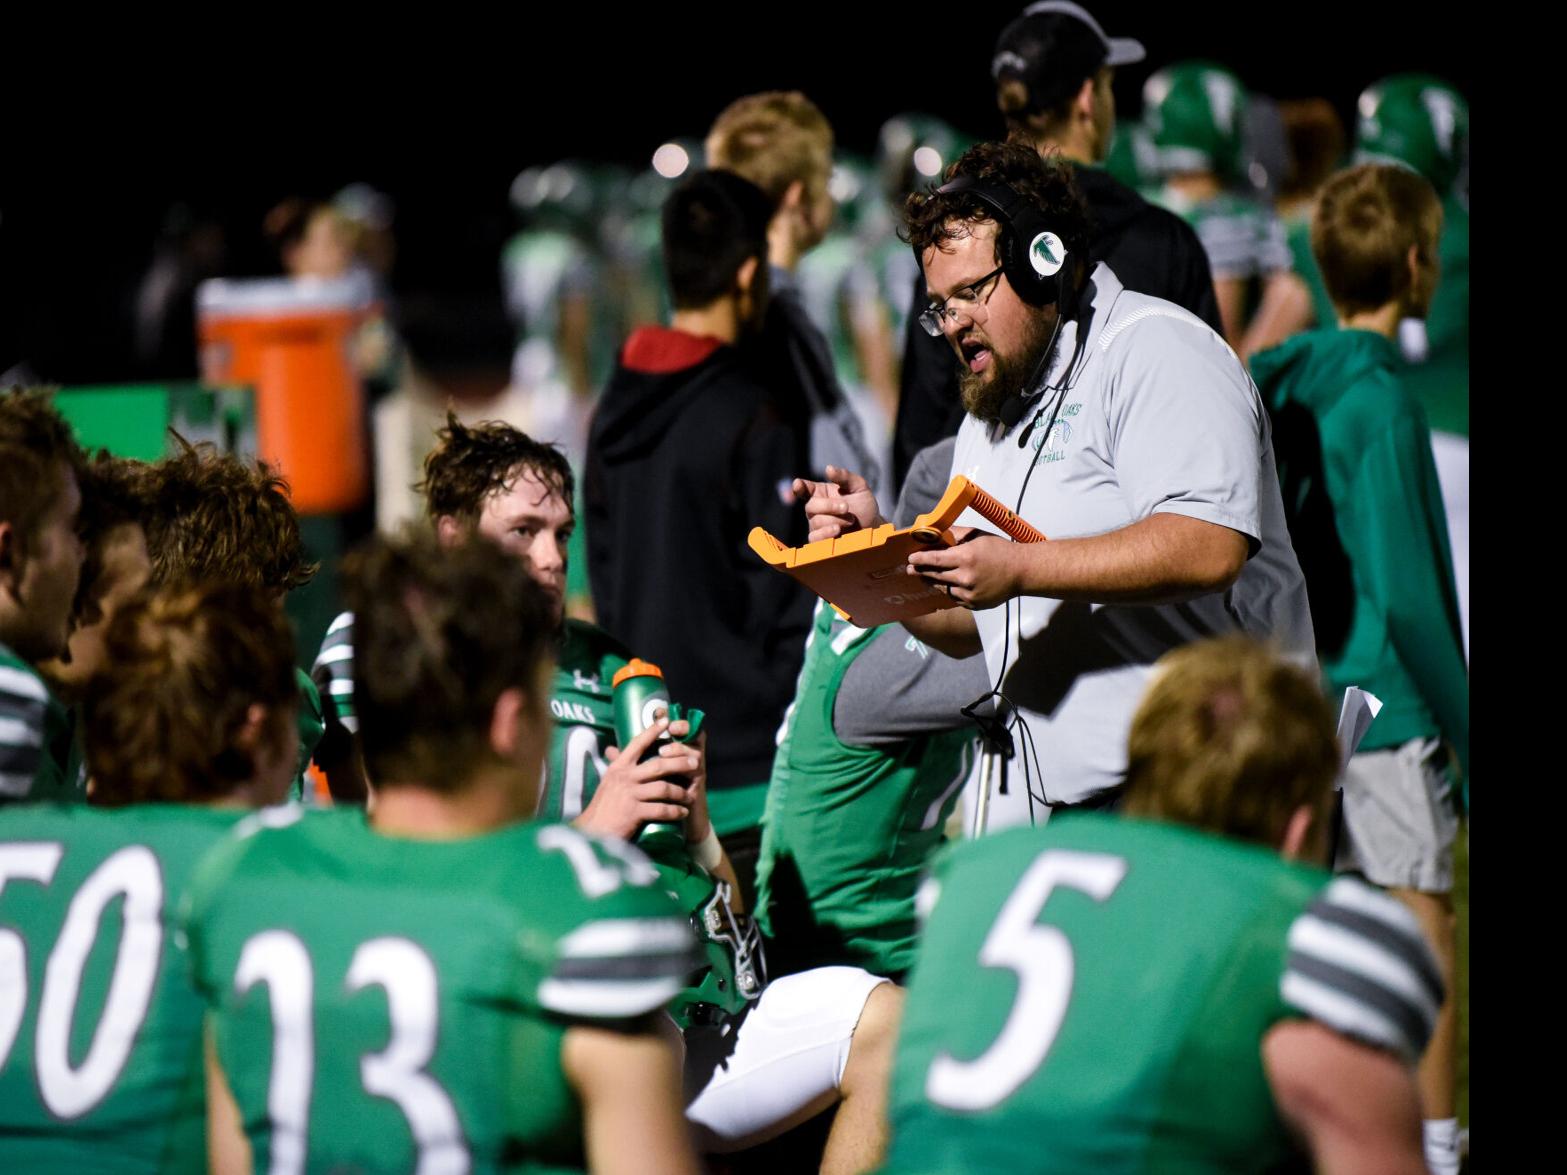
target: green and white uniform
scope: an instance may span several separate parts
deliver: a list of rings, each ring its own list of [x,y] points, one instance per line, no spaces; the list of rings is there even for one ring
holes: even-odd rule
[[[79,805],[31,804],[0,810],[0,959],[15,963],[0,970],[0,1171],[117,1172],[205,1171],[205,1105],[201,1061],[202,1003],[177,952],[174,919],[178,898],[203,851],[231,830],[241,814],[181,805],[146,805],[109,811]]]
[[[79,772],[73,769],[73,727],[68,710],[56,699],[36,670],[4,645],[0,643],[0,802],[20,800],[84,800]]]
[[[1271,1095],[1259,1046],[1274,1024],[1305,1018],[1415,1063],[1429,1036],[1442,995],[1442,982],[1411,915],[1396,901],[1360,883],[1283,861],[1273,852],[1172,825],[1073,813],[1038,829],[1013,829],[958,846],[945,860],[910,986],[893,1077],[888,1173],[1048,1170],[1174,1175],[1270,1169],[1294,1150]]]
[[[1223,193],[1209,200],[1193,202],[1167,187],[1158,194],[1159,202],[1188,221],[1196,232],[1208,256],[1215,280],[1264,278],[1273,273],[1291,270],[1293,261],[1285,226],[1275,213],[1252,199],[1233,193]]]
[[[862,629],[847,623],[824,601],[818,604],[796,695],[783,723],[769,788],[758,874],[758,919],[773,945],[774,963],[789,971],[827,964],[852,964],[881,975],[898,976],[912,964],[916,937],[914,897],[929,856],[942,840],[944,823],[955,806],[971,765],[973,734],[956,709],[985,689],[982,667],[974,660],[968,694],[952,698],[944,728],[869,745],[844,741],[834,717],[847,672],[878,638],[892,639],[914,673],[931,666],[957,668],[965,664],[931,653],[896,625]],[[889,680],[877,696],[883,708],[897,708],[901,694]]]
[[[694,962],[691,932],[642,854],[561,825],[525,824],[454,841],[419,841],[379,835],[359,811],[306,812],[294,807],[261,813],[203,861],[183,917],[193,973],[214,1014],[219,1055],[261,1170],[581,1171],[583,1166],[581,1107],[561,1068],[562,1038],[573,1024],[610,1024],[655,1011],[669,1001]]]

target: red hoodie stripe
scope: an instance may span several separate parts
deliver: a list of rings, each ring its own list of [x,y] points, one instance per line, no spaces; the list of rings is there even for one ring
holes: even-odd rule
[[[645,374],[669,374],[696,366],[704,361],[725,343],[714,336],[700,336],[660,326],[649,326],[636,329],[623,347],[622,364],[629,370]]]

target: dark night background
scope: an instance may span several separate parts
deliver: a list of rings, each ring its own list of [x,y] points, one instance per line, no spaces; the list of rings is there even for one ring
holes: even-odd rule
[[[740,94],[771,88],[801,88],[825,110],[844,149],[870,156],[881,122],[898,112],[938,114],[976,137],[999,131],[987,78],[995,33],[1023,7],[1013,0],[964,4],[682,5],[618,10],[587,4],[533,7],[436,25],[428,13],[401,18],[370,8],[350,27],[305,14],[219,29],[167,30],[158,47],[137,47],[147,28],[119,47],[100,29],[91,48],[34,60],[27,35],[6,29],[12,62],[0,135],[0,373],[22,362],[39,379],[70,384],[178,374],[133,369],[130,304],[169,206],[178,201],[226,225],[231,274],[268,273],[273,262],[259,234],[264,211],[290,194],[328,196],[349,181],[367,181],[394,197],[399,254],[392,284],[407,311],[425,307],[456,350],[507,358],[497,273],[501,245],[515,227],[506,201],[510,180],[525,166],[570,156],[644,166],[658,143],[675,136],[701,137],[716,112]],[[1108,34],[1142,39],[1150,57],[1118,73],[1115,87],[1121,115],[1139,113],[1141,84],[1154,69],[1181,58],[1206,57],[1230,66],[1251,89],[1277,97],[1325,96],[1352,127],[1354,99],[1366,84],[1388,73],[1419,69],[1442,75],[1473,100],[1473,46],[1427,10],[1342,4],[1089,4]],[[174,48],[187,34],[205,45]]]

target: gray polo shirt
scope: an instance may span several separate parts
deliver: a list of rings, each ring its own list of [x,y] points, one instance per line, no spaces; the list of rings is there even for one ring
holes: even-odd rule
[[[1041,383],[1016,426],[986,425],[967,415],[960,426],[952,466],[1054,539],[1109,533],[1161,511],[1182,514],[1232,528],[1248,537],[1252,555],[1232,588],[1174,605],[1101,605],[1025,596],[975,614],[989,672],[1016,710],[1026,732],[1013,728],[1019,769],[1050,802],[1076,802],[1122,782],[1130,721],[1158,656],[1193,639],[1239,631],[1274,640],[1284,651],[1314,665],[1314,643],[1304,581],[1287,532],[1266,413],[1255,386],[1230,347],[1198,317],[1163,299],[1127,291],[1102,262],[1091,275],[1083,318],[1065,325]],[[959,522],[994,529],[970,511]]]

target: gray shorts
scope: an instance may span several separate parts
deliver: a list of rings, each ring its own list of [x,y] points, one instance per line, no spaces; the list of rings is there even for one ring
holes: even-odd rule
[[[1451,893],[1454,875],[1454,848],[1458,819],[1444,745],[1437,739],[1416,739],[1394,748],[1354,754],[1342,780],[1343,826],[1334,867],[1337,872],[1358,872],[1376,885],[1436,893]]]

